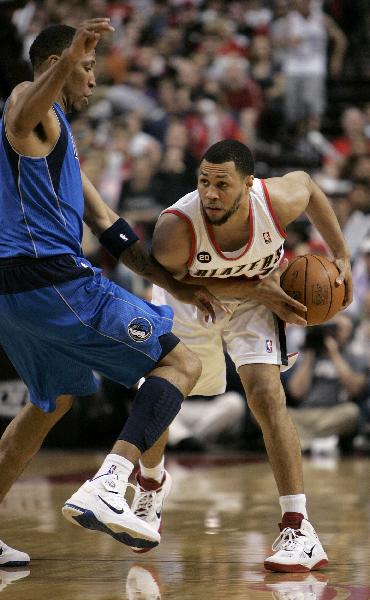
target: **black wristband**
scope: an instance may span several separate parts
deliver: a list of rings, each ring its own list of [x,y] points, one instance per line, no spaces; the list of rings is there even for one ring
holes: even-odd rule
[[[103,247],[114,257],[119,260],[121,253],[129,247],[139,239],[128,223],[120,217],[114,224],[103,232],[100,237],[99,240]]]

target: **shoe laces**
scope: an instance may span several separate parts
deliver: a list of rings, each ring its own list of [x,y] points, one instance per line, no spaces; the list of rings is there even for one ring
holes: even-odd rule
[[[155,512],[155,505],[156,491],[149,491],[143,490],[140,486],[138,494],[136,488],[137,497],[135,503],[136,504],[135,509],[135,513],[139,518],[143,518],[147,517]]]
[[[304,536],[301,531],[288,527],[283,529],[279,536],[277,537],[272,546],[272,551],[282,550],[291,551],[295,549],[297,545],[304,545]]]
[[[132,484],[121,480],[118,476],[113,474],[108,477],[106,477],[102,483],[104,490],[100,495],[109,497],[109,503],[116,508],[120,509],[125,506],[129,507],[128,506],[125,496],[126,491],[128,486],[135,488]]]

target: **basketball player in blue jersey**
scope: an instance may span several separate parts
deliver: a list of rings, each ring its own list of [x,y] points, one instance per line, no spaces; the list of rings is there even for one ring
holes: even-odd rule
[[[131,414],[113,448],[94,477],[83,485],[64,505],[62,514],[74,524],[107,533],[120,542],[141,548],[158,546],[160,538],[158,531],[131,511],[124,498],[129,476],[140,455],[146,451],[159,440],[162,447],[164,433],[200,375],[200,361],[171,333],[173,309],[148,304],[109,281],[83,257],[81,247],[83,218],[111,254],[137,273],[166,289],[183,302],[192,302],[208,316],[214,317],[214,306],[222,306],[203,286],[194,287],[177,281],[146,253],[132,229],[108,207],[80,168],[77,152],[65,113],[85,107],[94,88],[95,48],[102,34],[113,30],[107,18],[85,21],[78,29],[60,25],[44,29],[31,45],[30,54],[35,76],[33,82],[25,82],[16,87],[5,105],[0,134],[0,342],[28,388],[31,401],[8,426],[0,442],[0,499],[4,496],[41,445],[48,431],[70,408],[73,395],[92,394],[98,389],[93,370],[128,387],[132,386],[145,374],[146,382],[137,393]],[[29,562],[29,556],[1,543],[0,566],[19,566]]]
[[[307,516],[299,439],[286,407],[284,392],[280,380],[280,368],[288,365],[283,321],[305,326],[304,312],[307,308],[297,302],[290,302],[280,286],[280,270],[286,226],[305,211],[330,248],[339,271],[337,285],[345,285],[345,299],[343,308],[351,302],[352,290],[349,252],[335,216],[325,195],[305,172],[296,172],[264,181],[254,177],[254,163],[249,149],[238,141],[224,140],[209,147],[200,164],[197,190],[188,194],[162,213],[157,223],[153,238],[153,252],[156,259],[176,276],[191,284],[200,282],[229,306],[229,313],[219,314],[213,326],[204,323],[196,308],[185,305],[160,286],[154,285],[153,302],[169,304],[175,310],[174,331],[202,361],[202,374],[191,393],[212,396],[226,391],[224,346],[234,362],[244,387],[249,406],[263,433],[266,448],[280,496],[282,519],[280,526],[281,533],[273,546],[274,554],[265,560],[265,567],[270,570],[290,572],[308,571],[321,568],[327,564],[327,556]],[[159,457],[159,442],[154,453],[149,452],[140,459],[140,469],[132,510],[158,529],[161,524],[154,508],[163,504],[170,487],[169,475],[165,474],[164,485],[151,483],[156,495],[147,492],[146,467]]]

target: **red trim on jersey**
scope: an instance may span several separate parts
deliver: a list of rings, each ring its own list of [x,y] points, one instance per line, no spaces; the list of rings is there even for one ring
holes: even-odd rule
[[[191,243],[190,254],[189,258],[187,262],[187,266],[191,265],[193,261],[196,247],[196,237],[194,228],[191,219],[186,215],[182,212],[176,209],[166,209],[160,214],[169,213],[174,214],[186,222],[189,228],[191,236]]]
[[[286,238],[287,236],[286,232],[282,229],[280,225],[277,217],[272,206],[272,205],[267,187],[264,180],[262,179],[261,178],[261,182],[268,208],[276,228],[282,237]]]
[[[249,239],[245,249],[239,256],[233,257],[229,257],[225,256],[223,252],[219,246],[215,237],[214,230],[211,223],[206,219],[204,212],[203,207],[201,207],[203,219],[206,226],[207,233],[212,245],[216,251],[219,256],[228,261],[234,261],[238,260],[246,254],[252,245],[254,233],[254,229],[253,220],[254,222],[253,207],[251,202],[249,198],[249,215],[250,219],[249,224]]]

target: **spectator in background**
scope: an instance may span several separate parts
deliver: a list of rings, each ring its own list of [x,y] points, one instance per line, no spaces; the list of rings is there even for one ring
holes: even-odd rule
[[[353,304],[349,309],[350,314],[355,318],[359,315],[362,306],[364,307],[365,300],[370,291],[370,232],[360,248],[359,255],[353,266],[353,275],[354,291]],[[364,348],[369,350],[369,346],[364,346]]]
[[[191,191],[195,185],[197,177],[196,172],[197,166],[197,162],[189,147],[189,135],[187,129],[186,124],[178,119],[174,119],[169,125],[165,137],[162,153],[162,158],[157,172],[153,181],[153,188],[157,204],[163,209],[167,207],[171,204],[174,197],[178,198]]]
[[[370,186],[365,183],[356,183],[347,195],[348,205],[347,207],[348,213],[346,220],[342,225],[343,232],[351,252],[352,260],[355,260],[361,249],[362,245],[370,235],[370,216],[369,212],[370,200]]]
[[[331,438],[331,449],[337,445],[340,436],[352,436],[356,433],[359,415],[359,409],[356,401],[366,386],[368,364],[363,356],[361,361],[348,347],[353,331],[353,326],[350,317],[344,314],[339,314],[330,323],[307,329],[305,342],[302,354],[292,371],[286,383],[287,392],[297,407],[289,408],[298,430],[303,450],[309,450],[316,439]]]
[[[275,36],[274,41],[278,48],[285,48],[282,56],[283,62],[282,66],[285,77],[285,118],[287,125],[293,129],[299,126],[305,130],[320,129],[321,121],[325,108],[326,100],[325,80],[327,73],[327,48],[329,38],[333,45],[329,65],[329,75],[335,78],[340,75],[346,46],[346,39],[343,33],[332,18],[324,14],[321,8],[311,0],[295,0],[293,5],[294,9],[284,17],[284,25],[280,29],[280,37]]]
[[[189,397],[184,400],[180,411],[170,427],[168,445],[169,449],[179,451],[205,451],[210,443],[224,442],[225,438],[235,445],[239,445],[237,441],[247,430],[251,429],[252,416],[244,398],[243,387],[234,365],[229,356],[225,353],[227,387],[225,393],[215,396],[199,396]],[[253,438],[256,431],[260,432],[258,425],[254,422],[252,433]]]
[[[23,57],[23,41],[16,27],[12,21],[12,16],[15,10],[22,7],[27,3],[23,0],[19,0],[11,2],[0,2],[0,108],[2,108],[4,101],[8,97],[15,86],[22,81],[32,79],[32,72],[29,64]]]
[[[215,77],[219,82],[223,104],[238,117],[239,123],[243,137],[243,141],[253,148],[255,146],[257,121],[263,107],[263,96],[261,88],[251,77],[249,73],[249,64],[246,59],[236,56],[231,55],[222,58],[215,66],[215,71],[211,70],[210,75]]]
[[[234,115],[219,104],[216,100],[209,98],[201,98],[195,102],[194,110],[185,117],[185,123],[189,131],[191,145],[194,149],[195,156],[199,160],[209,146],[214,143],[223,139],[228,138],[242,141],[243,137],[242,131]]]
[[[151,224],[154,223],[160,211],[160,207],[157,203],[153,190],[153,180],[154,168],[150,157],[145,154],[132,158],[130,174],[122,185],[118,203],[118,210],[120,214],[134,226],[138,225],[144,228],[144,237],[147,238],[151,235]]]
[[[349,157],[355,154],[356,155],[370,152],[370,139],[367,138],[365,134],[365,115],[360,109],[354,106],[350,106],[344,110],[341,116],[341,124],[343,135],[334,139],[332,143],[336,150],[344,157]]]
[[[370,240],[367,260],[368,261],[367,290],[364,295],[361,303],[358,307],[358,311],[356,315],[358,322],[352,341],[350,345],[350,349],[354,357],[358,357],[359,361],[367,360],[368,374],[367,384],[359,402],[360,410],[360,417],[359,432],[354,441],[355,448],[370,453],[370,353],[368,350],[370,347],[370,252]]]
[[[258,126],[259,133],[263,139],[269,140],[276,137],[282,125],[284,90],[284,77],[278,64],[273,60],[271,40],[267,35],[256,35],[251,42],[249,55],[250,61],[250,74],[253,79],[260,87],[262,91],[264,100],[264,107],[260,116]]]

